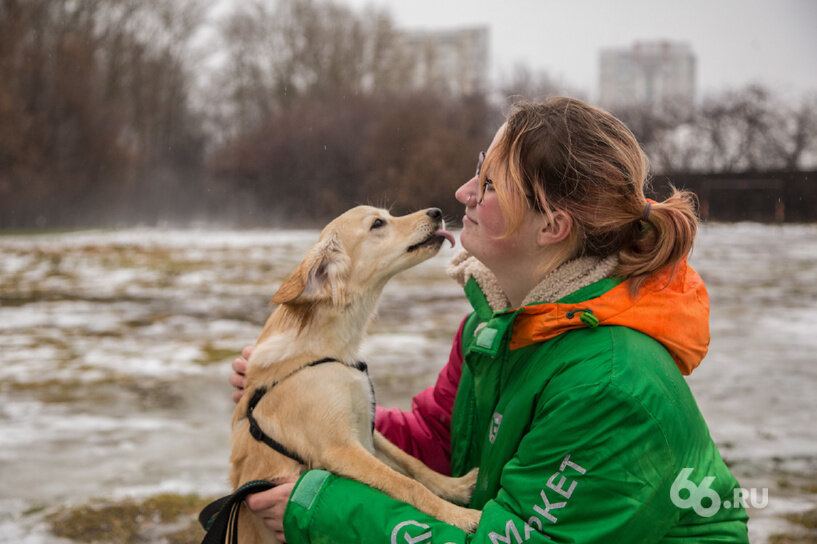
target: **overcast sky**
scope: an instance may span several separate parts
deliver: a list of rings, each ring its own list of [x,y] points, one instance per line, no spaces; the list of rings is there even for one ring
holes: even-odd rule
[[[371,5],[387,8],[398,25],[405,28],[449,28],[488,24],[491,33],[492,77],[497,78],[509,73],[515,63],[523,63],[534,69],[545,70],[554,78],[598,98],[598,52],[605,47],[631,45],[637,41],[666,40],[688,42],[697,58],[697,94],[702,94],[757,82],[795,98],[808,90],[817,91],[817,0],[509,0],[501,1],[473,0],[336,0],[356,9]]]

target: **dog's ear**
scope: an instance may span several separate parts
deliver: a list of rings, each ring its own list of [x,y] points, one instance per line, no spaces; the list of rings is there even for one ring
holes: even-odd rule
[[[338,306],[345,305],[346,283],[349,272],[350,260],[344,249],[339,237],[334,233],[330,233],[327,238],[321,241],[312,248],[299,266],[282,284],[272,298],[272,302],[278,304],[305,304],[323,301],[329,301]]]

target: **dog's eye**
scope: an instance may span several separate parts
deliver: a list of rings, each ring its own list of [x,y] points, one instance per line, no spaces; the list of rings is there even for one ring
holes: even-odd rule
[[[379,218],[377,218],[372,224],[370,228],[370,230],[374,230],[382,227],[386,225],[386,222]]]

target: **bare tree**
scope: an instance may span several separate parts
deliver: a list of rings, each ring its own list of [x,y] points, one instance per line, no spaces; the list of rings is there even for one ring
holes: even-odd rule
[[[390,17],[372,8],[362,16],[341,5],[317,0],[282,0],[273,4],[268,1],[253,0],[241,4],[221,23],[221,40],[227,53],[221,69],[215,76],[221,89],[219,99],[228,105],[222,113],[221,130],[234,136],[256,128],[273,113],[292,104],[301,97],[325,97],[389,91],[401,88],[405,73]]]
[[[499,85],[498,91],[504,101],[511,103],[522,100],[541,100],[551,96],[568,96],[585,100],[584,93],[561,81],[552,77],[549,73],[541,70],[532,70],[524,64],[515,64],[508,75],[502,75],[503,84]]]
[[[772,114],[768,129],[769,153],[779,161],[782,167],[788,170],[795,170],[799,168],[813,168],[817,163],[817,91],[813,91],[804,96],[799,104],[790,105],[779,103]]]

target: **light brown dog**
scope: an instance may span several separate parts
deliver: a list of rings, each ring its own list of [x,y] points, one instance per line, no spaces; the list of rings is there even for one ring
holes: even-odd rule
[[[268,320],[249,360],[245,393],[234,410],[230,478],[234,489],[251,480],[272,480],[300,475],[305,469],[322,468],[339,475],[363,482],[440,520],[469,531],[475,531],[481,512],[457,506],[446,500],[468,504],[476,479],[476,470],[461,478],[445,477],[399,449],[373,429],[373,395],[367,374],[356,367],[356,355],[367,325],[375,310],[383,287],[392,276],[435,255],[447,238],[453,245],[455,239],[443,229],[442,212],[435,208],[396,218],[378,208],[359,206],[332,220],[296,270],[283,283],[271,301],[279,305]],[[242,506],[239,521],[240,542],[270,543],[276,540],[257,518]],[[250,411],[260,429],[299,460],[283,455],[251,435],[247,412],[254,396],[258,404]],[[322,364],[311,364],[329,358],[333,360]]]

